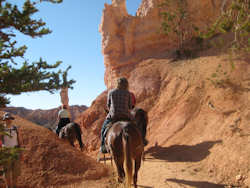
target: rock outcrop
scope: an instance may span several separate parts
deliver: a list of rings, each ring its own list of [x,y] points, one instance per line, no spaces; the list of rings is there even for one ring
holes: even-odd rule
[[[112,5],[105,4],[105,6],[99,30],[102,36],[102,50],[104,57],[104,61],[106,69],[105,72],[105,83],[109,89],[113,86],[113,80],[121,75],[129,77],[131,71],[135,65],[137,63],[145,58],[161,56],[168,53],[168,51],[173,50],[177,45],[177,40],[176,36],[172,35],[167,36],[162,33],[161,28],[162,18],[161,13],[165,9],[158,7],[164,0],[143,0],[135,16],[130,15],[127,13],[125,0],[112,0]],[[187,0],[186,3],[187,9],[191,16],[191,22],[198,26],[201,30],[209,25],[220,12],[221,11],[221,7],[225,5],[225,1],[203,0]]]

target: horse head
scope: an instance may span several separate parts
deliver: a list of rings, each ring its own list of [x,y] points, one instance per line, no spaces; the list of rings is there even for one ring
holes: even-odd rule
[[[146,134],[146,132],[148,121],[148,115],[146,111],[140,108],[134,108],[131,112],[131,114],[136,123],[136,127],[138,128],[141,133],[143,138],[145,138]]]

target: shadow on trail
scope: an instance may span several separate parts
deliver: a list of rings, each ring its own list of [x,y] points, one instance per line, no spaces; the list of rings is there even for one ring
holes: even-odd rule
[[[174,182],[178,184],[182,184],[192,186],[196,188],[223,188],[228,185],[222,184],[217,184],[208,182],[190,181],[186,180],[172,179],[166,179],[165,183],[166,181],[166,184],[168,180],[169,181]]]
[[[203,142],[199,144],[191,146],[189,145],[175,145],[168,147],[163,147],[156,145],[148,149],[145,153],[145,154],[149,154],[156,159],[164,160],[172,162],[197,162],[202,160],[206,158],[210,153],[209,149],[210,149],[216,144],[222,143],[222,139],[217,141],[209,141]],[[145,158],[145,160],[151,159],[149,158]]]

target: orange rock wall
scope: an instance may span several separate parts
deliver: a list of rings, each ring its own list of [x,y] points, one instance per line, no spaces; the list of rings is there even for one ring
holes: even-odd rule
[[[104,63],[106,68],[105,75],[105,83],[109,89],[114,86],[113,81],[121,75],[129,77],[129,72],[120,71],[120,68],[126,66],[132,66],[143,59],[157,55],[159,53],[173,49],[177,46],[176,37],[170,35],[168,36],[162,34],[160,29],[162,21],[160,13],[163,10],[158,7],[163,0],[143,0],[135,16],[130,15],[127,13],[125,0],[113,0],[111,5],[105,4],[99,30],[102,36],[102,50],[104,57]],[[193,23],[194,23],[201,28],[204,28],[208,26],[220,12],[221,8],[224,4],[224,1],[206,0],[187,0],[187,9],[191,15]]]

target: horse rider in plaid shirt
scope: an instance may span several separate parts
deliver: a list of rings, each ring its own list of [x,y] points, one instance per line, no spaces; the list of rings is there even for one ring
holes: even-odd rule
[[[132,119],[131,116],[130,111],[132,108],[132,101],[130,92],[128,90],[128,82],[126,78],[122,77],[123,78],[118,78],[117,82],[117,86],[116,88],[109,91],[107,98],[107,103],[108,113],[104,122],[102,126],[101,133],[101,146],[100,151],[103,153],[107,153],[107,151],[104,143],[105,141],[105,130],[109,123],[122,120],[125,121],[129,121]]]

